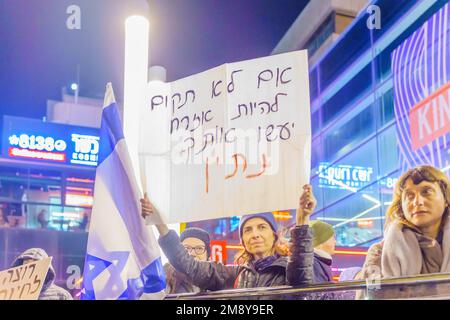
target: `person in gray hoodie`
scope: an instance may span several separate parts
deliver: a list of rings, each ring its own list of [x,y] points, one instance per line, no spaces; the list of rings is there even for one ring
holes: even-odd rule
[[[40,293],[38,300],[73,300],[73,299],[69,292],[62,288],[54,284],[56,274],[52,265],[50,265],[48,272],[44,281],[44,284]],[[11,265],[11,268],[20,266],[28,263],[34,261],[42,260],[48,257],[48,254],[43,249],[39,248],[30,248],[22,253],[17,257],[14,260]]]

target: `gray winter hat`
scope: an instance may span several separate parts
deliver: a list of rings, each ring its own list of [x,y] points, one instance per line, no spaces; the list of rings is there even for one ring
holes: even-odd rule
[[[270,226],[276,235],[278,229],[276,221],[274,216],[272,212],[265,212],[267,213],[262,213],[246,215],[241,217],[239,225],[239,235],[242,241],[242,239],[243,227],[248,220],[255,218],[260,218],[266,221]]]

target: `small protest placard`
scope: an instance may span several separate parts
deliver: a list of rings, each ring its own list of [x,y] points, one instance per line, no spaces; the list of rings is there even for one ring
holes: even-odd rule
[[[47,258],[42,260],[36,261],[13,268],[5,270],[0,272],[0,300],[37,300],[41,291],[48,271],[51,263],[52,257]]]

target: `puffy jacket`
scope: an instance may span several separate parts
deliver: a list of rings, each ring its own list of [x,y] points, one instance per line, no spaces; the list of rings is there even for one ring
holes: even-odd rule
[[[73,300],[73,299],[69,292],[62,288],[54,284],[55,277],[55,273],[54,269],[52,265],[50,265],[49,269],[44,282],[42,289],[38,298],[40,300]],[[47,253],[43,249],[37,248],[32,248],[27,250],[18,256],[11,264],[11,268],[16,267],[22,265],[24,260],[30,259],[37,260],[42,260],[48,257]]]
[[[279,257],[269,265],[257,271],[252,264],[248,264],[240,266],[226,266],[220,263],[199,261],[189,255],[182,245],[177,234],[172,230],[164,236],[159,238],[159,242],[160,246],[174,268],[186,275],[190,278],[193,284],[206,290],[219,290],[235,288],[247,288],[289,285],[296,286],[310,284],[313,280],[313,262],[312,233],[308,225],[291,228],[291,255],[288,257]]]
[[[314,256],[314,262],[313,266],[314,274],[314,283],[321,284],[327,284],[333,283],[332,271],[331,267],[332,263],[332,258],[327,256],[324,253],[317,249],[315,249]],[[317,300],[338,300],[347,299],[345,294],[342,290],[338,292],[326,292],[311,294],[308,297],[308,299]]]

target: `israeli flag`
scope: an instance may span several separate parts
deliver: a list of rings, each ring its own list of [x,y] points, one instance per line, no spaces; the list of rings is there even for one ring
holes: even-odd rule
[[[100,141],[99,164],[97,168],[94,192],[94,201],[91,218],[83,279],[82,299],[89,300],[120,299],[160,299],[164,298],[165,282],[165,276],[161,261],[159,247],[152,230],[145,226],[145,222],[140,213],[141,209],[139,200],[142,193],[136,180],[131,162],[111,84],[107,84],[105,95],[100,134]]]

